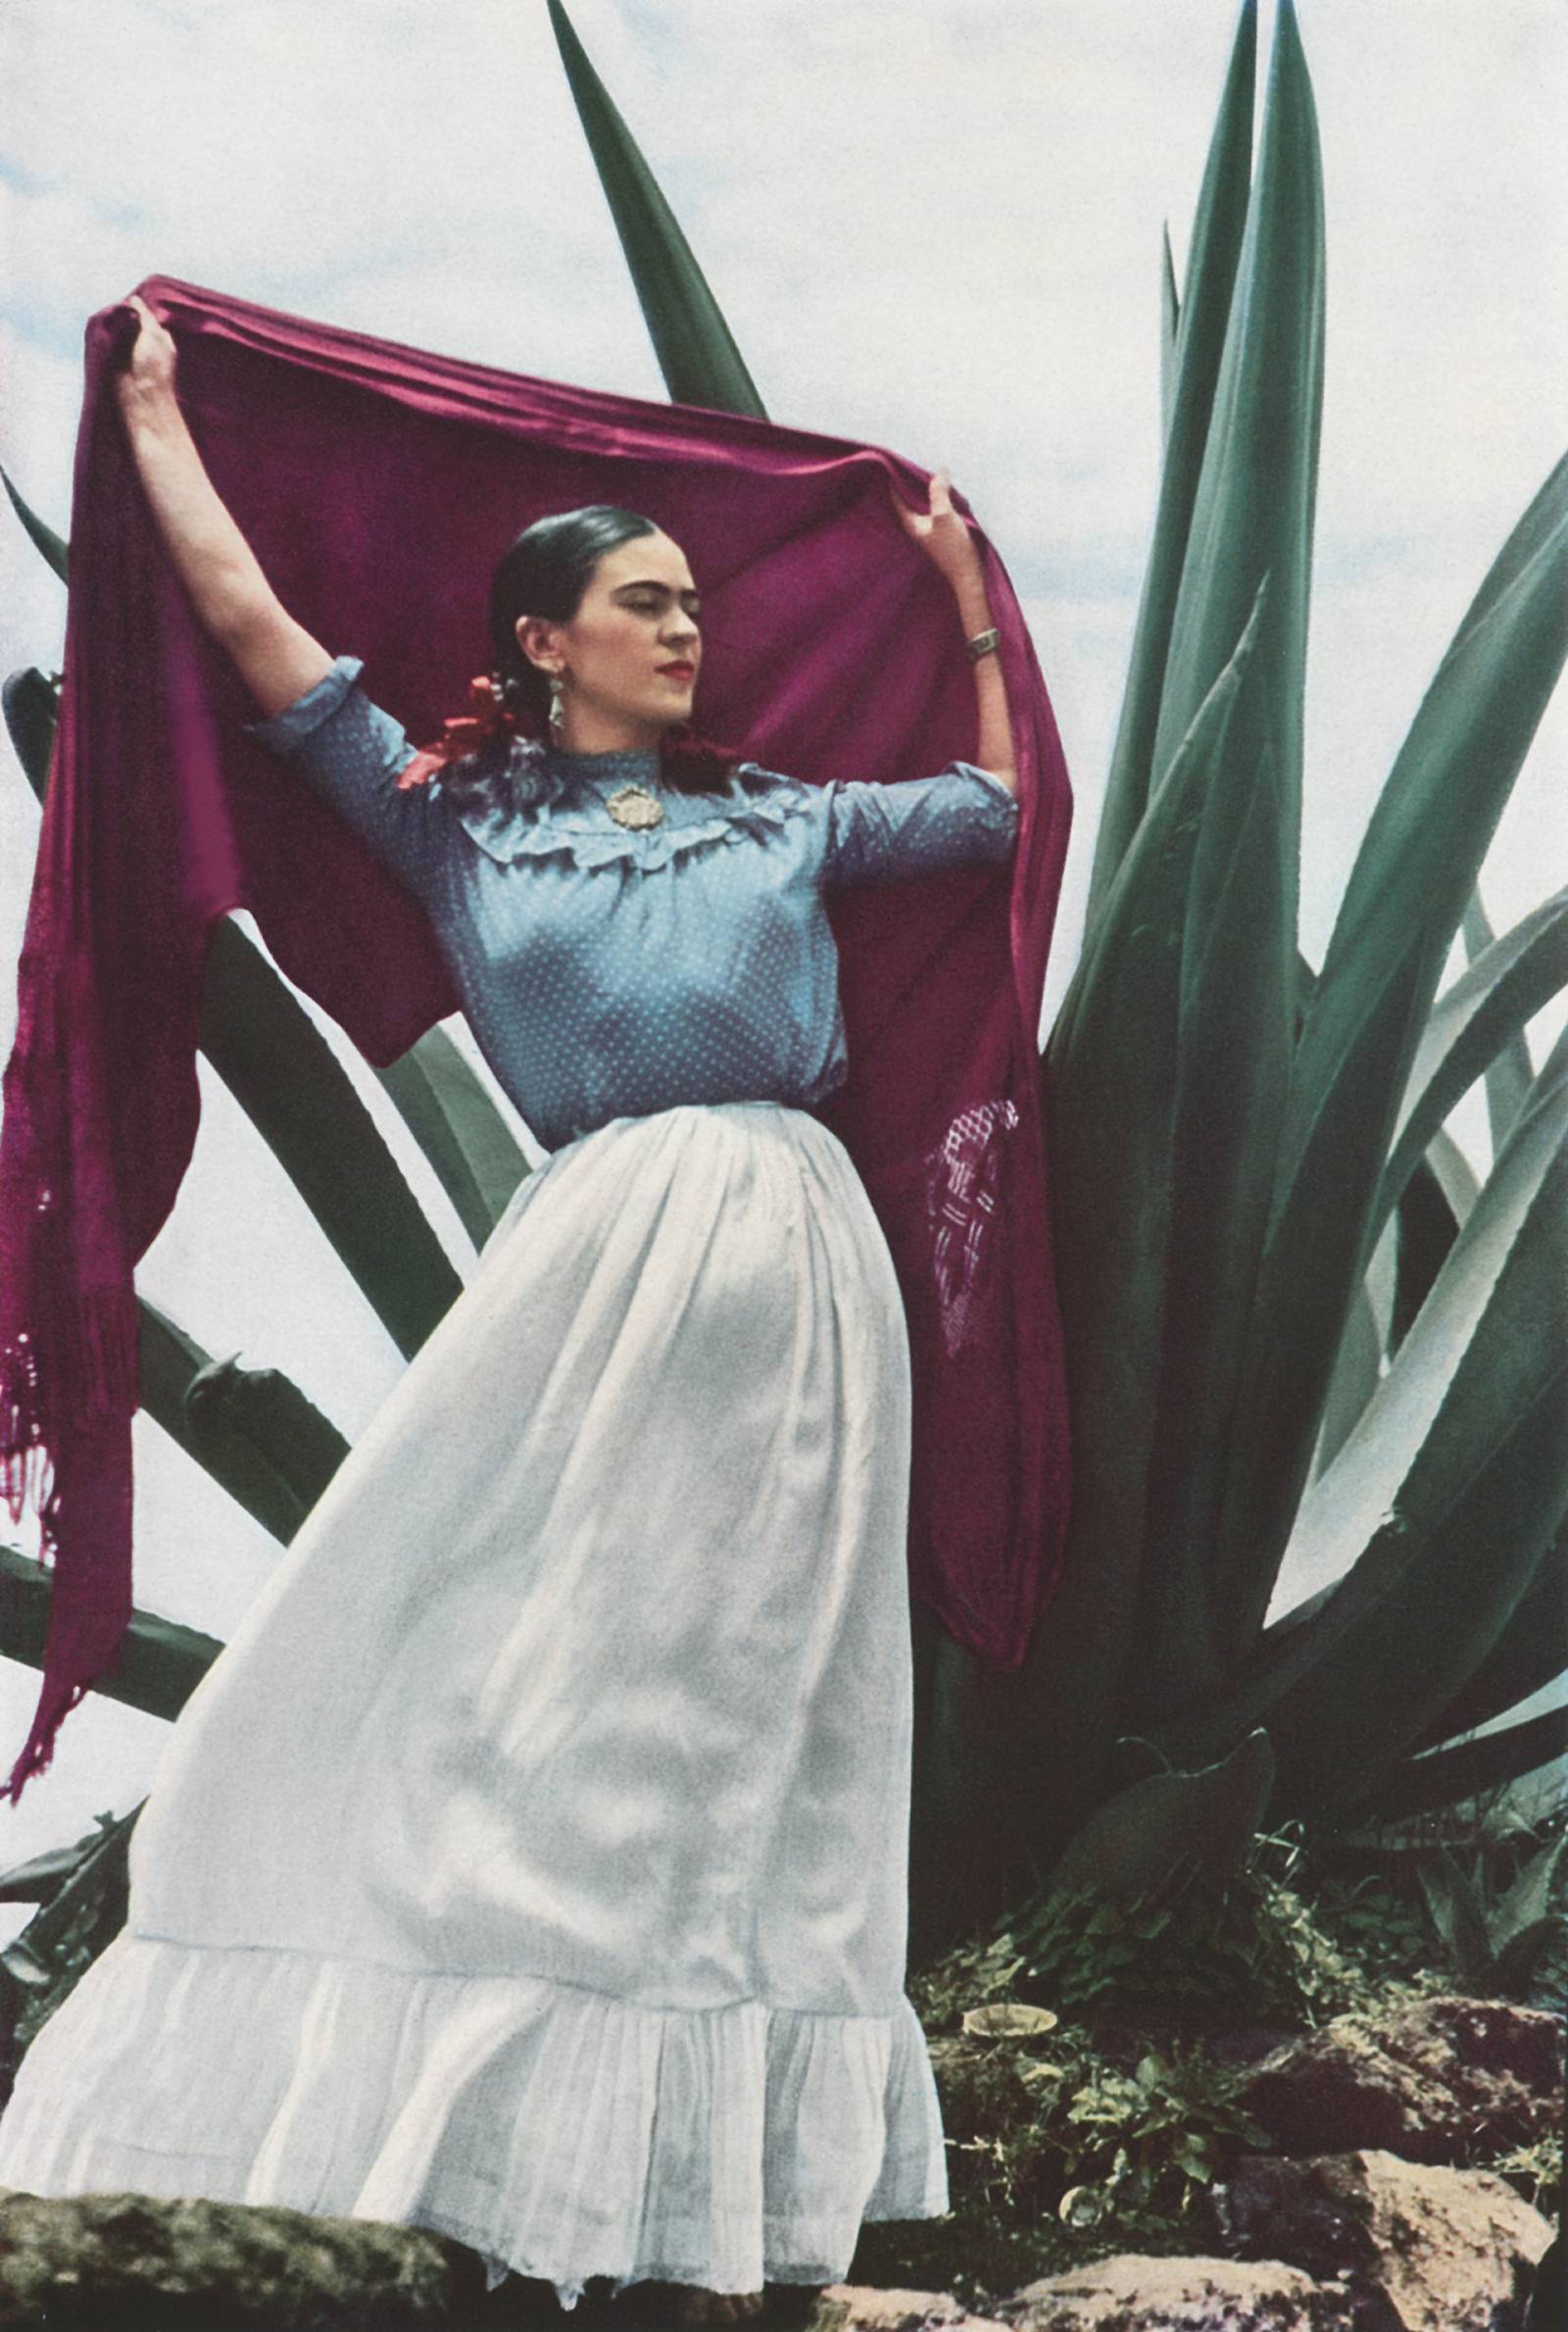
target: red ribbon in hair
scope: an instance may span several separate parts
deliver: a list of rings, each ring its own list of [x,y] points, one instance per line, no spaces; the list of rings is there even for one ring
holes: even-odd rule
[[[475,675],[469,682],[469,713],[445,719],[442,737],[433,745],[420,749],[398,775],[397,788],[405,791],[422,785],[453,761],[472,754],[499,733],[515,731],[515,717],[503,705],[492,675]]]

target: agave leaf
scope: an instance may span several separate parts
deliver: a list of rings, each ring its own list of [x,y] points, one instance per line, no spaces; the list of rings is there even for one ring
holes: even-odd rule
[[[25,531],[62,581],[69,582],[69,546],[65,540],[36,516],[22,496],[7,472],[0,467],[0,480]]]
[[[1280,1184],[1243,1375],[1246,1400],[1217,1562],[1223,1607],[1234,1614],[1233,1643],[1245,1654],[1268,1598],[1275,1550],[1287,1535],[1300,1495],[1347,1310],[1376,1229],[1372,1208],[1398,1107],[1453,932],[1504,803],[1568,649],[1568,459],[1549,477],[1504,546],[1438,671],[1386,784],[1357,857],[1296,1053]]]
[[[1446,1130],[1440,1129],[1429,1142],[1423,1164],[1433,1174],[1456,1224],[1462,1224],[1469,1216],[1481,1188],[1467,1159]]]
[[[210,937],[199,1025],[201,1048],[279,1162],[401,1353],[412,1358],[460,1294],[463,1283],[365,1105],[329,1045],[256,946],[235,922],[218,921]]]
[[[233,1364],[216,1363],[190,1335],[145,1298],[138,1298],[138,1406],[198,1464],[280,1543],[287,1543],[347,1451],[343,1437],[298,1389],[273,1370],[249,1372],[220,1424],[206,1387],[225,1388]]]
[[[1042,1064],[1053,1156],[1058,1287],[1075,1372],[1073,1514],[1062,1585],[1018,1672],[997,1686],[1012,1706],[1022,1777],[1036,1776],[1036,1803],[1053,1823],[1075,1826],[1100,1794],[1127,1648],[1139,1569],[1167,1261],[1171,1131],[1176,1096],[1183,918],[1207,783],[1227,741],[1257,633],[1249,624],[1139,825],[1070,982]],[[1043,1862],[1062,1841],[1053,1834],[1034,1839]]]
[[[257,1372],[221,1424],[200,1414],[213,1397],[201,1391],[204,1379],[220,1390],[229,1364],[212,1364],[197,1343],[157,1308],[140,1298],[138,1363],[140,1406],[275,1537],[286,1543],[348,1447],[334,1427],[275,1371]],[[91,1689],[172,1721],[221,1647],[218,1639],[138,1611],[113,1667]],[[53,1571],[13,1549],[0,1547],[0,1655],[41,1667]]]
[[[1170,1190],[1162,1340],[1150,1460],[1145,1572],[1135,1628],[1131,1702],[1145,1722],[1218,1681],[1222,1670],[1208,1595],[1209,1553],[1221,1497],[1240,1358],[1270,1198],[1288,1083],[1296,977],[1293,908],[1281,878],[1279,769],[1265,721],[1248,718],[1263,667],[1255,645],[1267,626],[1267,591],[1261,587],[1247,631],[1248,660],[1227,741],[1209,769],[1182,926],[1177,1083],[1168,1171]]]
[[[1494,1149],[1498,1148],[1527,1094],[1530,1078],[1519,1079],[1524,1024],[1568,983],[1568,887],[1544,902],[1501,938],[1481,945],[1467,969],[1441,995],[1426,1023],[1404,1090],[1392,1150],[1380,1183],[1372,1220],[1379,1225],[1402,1190],[1416,1160],[1479,1073],[1486,1071]],[[1477,938],[1487,925],[1474,898],[1465,913],[1466,930]]]
[[[482,1247],[527,1170],[527,1160],[492,1099],[445,1028],[434,1025],[397,1061],[376,1072],[433,1167],[476,1250]]]
[[[172,1722],[223,1646],[218,1639],[137,1610],[111,1668],[93,1682],[92,1691]],[[51,1567],[0,1544],[0,1655],[30,1666],[42,1668],[52,1587]]]
[[[290,1380],[274,1369],[240,1370],[233,1358],[209,1364],[192,1378],[182,1401],[196,1454],[214,1472],[221,1463],[235,1494],[254,1513],[266,1510],[269,1526],[282,1542],[289,1543],[350,1450],[344,1437]]]
[[[1568,1524],[1560,1524],[1525,1593],[1495,1644],[1452,1702],[1435,1717],[1413,1746],[1418,1752],[1441,1746],[1515,1708],[1568,1669]]]
[[[60,675],[49,676],[36,668],[25,668],[9,674],[0,691],[6,727],[23,771],[41,805],[44,798],[53,747],[60,689]]]
[[[1006,1709],[987,1692],[990,1673],[917,1599],[910,1611],[913,1695],[913,1752],[910,1776],[909,1848],[909,1957],[914,1967],[930,1965],[1039,1879],[1013,1801],[1020,1795],[1016,1753],[1006,1733]]]
[[[1494,1154],[1498,1150],[1528,1093],[1534,1071],[1528,1041],[1521,1026],[1488,1066],[1486,1083],[1490,1129]],[[1460,925],[1468,963],[1473,963],[1495,939],[1477,883],[1466,906]]]
[[[1225,769],[1250,772],[1259,798],[1230,797],[1227,819],[1250,819],[1223,914],[1217,889],[1197,887],[1189,953],[1210,972],[1205,1011],[1185,983],[1183,1079],[1193,1092],[1176,1148],[1165,1362],[1151,1482],[1146,1614],[1138,1628],[1139,1682],[1156,1718],[1180,1699],[1212,1686],[1236,1659],[1232,1615],[1215,1590],[1212,1551],[1227,1494],[1235,1414],[1249,1365],[1246,1327],[1255,1309],[1256,1264],[1268,1218],[1287,1089],[1299,854],[1302,704],[1322,383],[1323,240],[1321,177],[1313,99],[1292,6],[1278,6],[1259,156],[1172,625],[1153,750],[1154,780],[1250,608],[1257,624],[1256,674],[1238,702]],[[1260,1622],[1282,1551],[1279,1540],[1250,1548]],[[1211,956],[1211,921],[1224,933]]]
[[[122,1817],[104,1817],[103,1833],[85,1847],[74,1871],[0,1956],[0,1981],[14,1985],[15,2015],[10,2038],[13,2053],[24,2052],[95,1960],[123,1928],[128,1909],[130,1844],[140,1806]]]
[[[1424,1858],[1417,1861],[1416,1873],[1432,1923],[1451,1962],[1462,1974],[1473,1979],[1481,1977],[1490,1965],[1492,1954],[1483,1911],[1474,1882],[1449,1857],[1440,1863]]]
[[[1390,1350],[1396,1285],[1396,1226],[1391,1222],[1373,1248],[1362,1284],[1371,1302],[1378,1322],[1383,1351]]]
[[[1558,1835],[1533,1856],[1495,1905],[1490,1923],[1490,1941],[1495,1958],[1518,1950],[1529,1936],[1539,1932],[1545,1923],[1555,1917],[1552,1899],[1557,1871],[1568,1844],[1568,1833]]]
[[[551,21],[584,133],[603,185],[669,396],[678,402],[765,418],[763,406],[687,240],[622,119],[590,63],[560,0],[548,0]]]
[[[204,1470],[280,1543],[287,1543],[348,1448],[341,1435],[293,1385],[273,1371],[255,1372],[255,1388],[223,1409],[212,1401],[209,1386],[222,1387],[233,1364],[214,1362],[188,1334],[145,1299],[139,1299],[139,1405]]]
[[[145,1297],[138,1297],[139,1335],[138,1346],[139,1406],[193,1457],[183,1397],[196,1374],[211,1364],[212,1357],[191,1334]]]
[[[1132,647],[1126,687],[1106,781],[1091,873],[1087,927],[1092,927],[1150,799],[1154,781],[1154,742],[1174,615],[1248,217],[1255,67],[1255,0],[1244,0],[1201,182],[1171,368],[1172,386],[1155,521]],[[1232,628],[1226,652],[1244,627],[1241,615]]]
[[[1568,1707],[1559,1707],[1535,1717],[1429,1755],[1401,1760],[1383,1776],[1363,1811],[1381,1820],[1395,1820],[1463,1803],[1526,1776],[1568,1751]]]
[[[212,929],[207,952],[199,1025],[199,1045],[277,1158],[404,1357],[412,1357],[460,1294],[463,1284],[346,1071],[291,991],[238,925],[223,918]],[[4,688],[4,716],[24,773],[41,801],[52,749],[54,689],[34,670],[13,675]]]
[[[1241,740],[1260,767],[1266,741],[1278,758],[1280,881],[1292,932],[1296,927],[1303,687],[1321,404],[1323,326],[1323,229],[1321,174],[1313,98],[1291,0],[1280,0],[1276,15],[1258,160],[1171,625],[1151,766],[1154,783],[1231,651],[1266,573],[1270,584],[1257,657],[1268,683],[1256,695],[1257,738]]]
[[[1177,378],[1177,350],[1180,311],[1168,223],[1162,227],[1160,291],[1161,295],[1160,384],[1162,443],[1168,442],[1174,407]]]
[[[0,1902],[43,1903],[49,1900],[79,1865],[85,1851],[98,1843],[99,1833],[95,1832],[68,1847],[49,1850],[0,1874]]]
[[[1314,1477],[1322,1472],[1339,1451],[1356,1419],[1360,1416],[1380,1377],[1384,1346],[1371,1294],[1365,1284],[1356,1291],[1328,1389],[1313,1463]]]
[[[1156,1735],[1162,1754],[1187,1763],[1255,1723],[1267,1724],[1280,1769],[1280,1799],[1285,1811],[1353,1811],[1469,1680],[1500,1638],[1568,1505],[1568,1440],[1559,1429],[1568,1360],[1561,1337],[1557,1291],[1568,1281],[1568,1045],[1550,1059],[1419,1315],[1350,1436],[1302,1501],[1290,1553],[1301,1577],[1324,1583],[1308,1607],[1279,1622],[1233,1691]]]
[[[1011,1930],[1022,1942],[1038,1921],[1071,1900],[1091,1899],[1127,1906],[1152,1898],[1199,1870],[1221,1876],[1245,1852],[1259,1825],[1273,1781],[1273,1762],[1266,1733],[1258,1728],[1218,1761],[1200,1770],[1151,1773],[1114,1794],[1096,1810],[1054,1863],[1035,1917],[1014,1918]]]

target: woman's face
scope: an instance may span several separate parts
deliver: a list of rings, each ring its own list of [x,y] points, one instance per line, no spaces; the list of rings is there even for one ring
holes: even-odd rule
[[[548,670],[561,672],[566,745],[573,750],[614,749],[602,741],[618,735],[635,745],[657,744],[663,731],[690,719],[701,654],[698,619],[700,598],[680,546],[662,531],[630,539],[602,555],[574,617],[564,624],[520,618],[516,633],[524,652]]]

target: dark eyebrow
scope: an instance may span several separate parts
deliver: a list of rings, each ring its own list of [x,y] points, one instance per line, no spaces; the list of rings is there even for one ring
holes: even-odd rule
[[[672,592],[672,587],[655,577],[633,579],[616,587],[617,591],[640,589],[651,589],[666,593]],[[682,589],[678,596],[687,597],[702,597],[700,589],[694,585]]]

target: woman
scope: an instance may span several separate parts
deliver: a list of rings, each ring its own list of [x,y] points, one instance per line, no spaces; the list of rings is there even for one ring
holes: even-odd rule
[[[229,653],[264,715],[253,733],[298,766],[425,906],[483,1053],[551,1156],[519,1185],[467,1286],[360,1440],[174,1726],[132,1844],[128,1922],[33,2042],[0,2126],[0,2183],[46,2195],[119,2188],[277,2204],[428,2226],[576,2302],[590,2277],[675,2286],[686,2321],[755,2313],[763,2281],[818,2286],[843,2277],[862,2220],[941,2215],[948,2204],[940,2114],[923,2035],[904,1990],[911,1696],[906,1542],[909,1448],[907,1338],[890,1253],[846,1150],[809,1111],[846,1073],[825,888],[1006,860],[1017,826],[1007,708],[978,560],[941,473],[906,528],[951,581],[975,662],[980,760],[915,782],[809,787],[700,743],[689,724],[703,649],[698,590],[680,546],[637,514],[596,505],[531,525],[496,571],[492,690],[424,754],[277,601],[204,471],[173,396],[173,342],[139,299],[140,330],[119,395],[147,497],[200,620]]]

